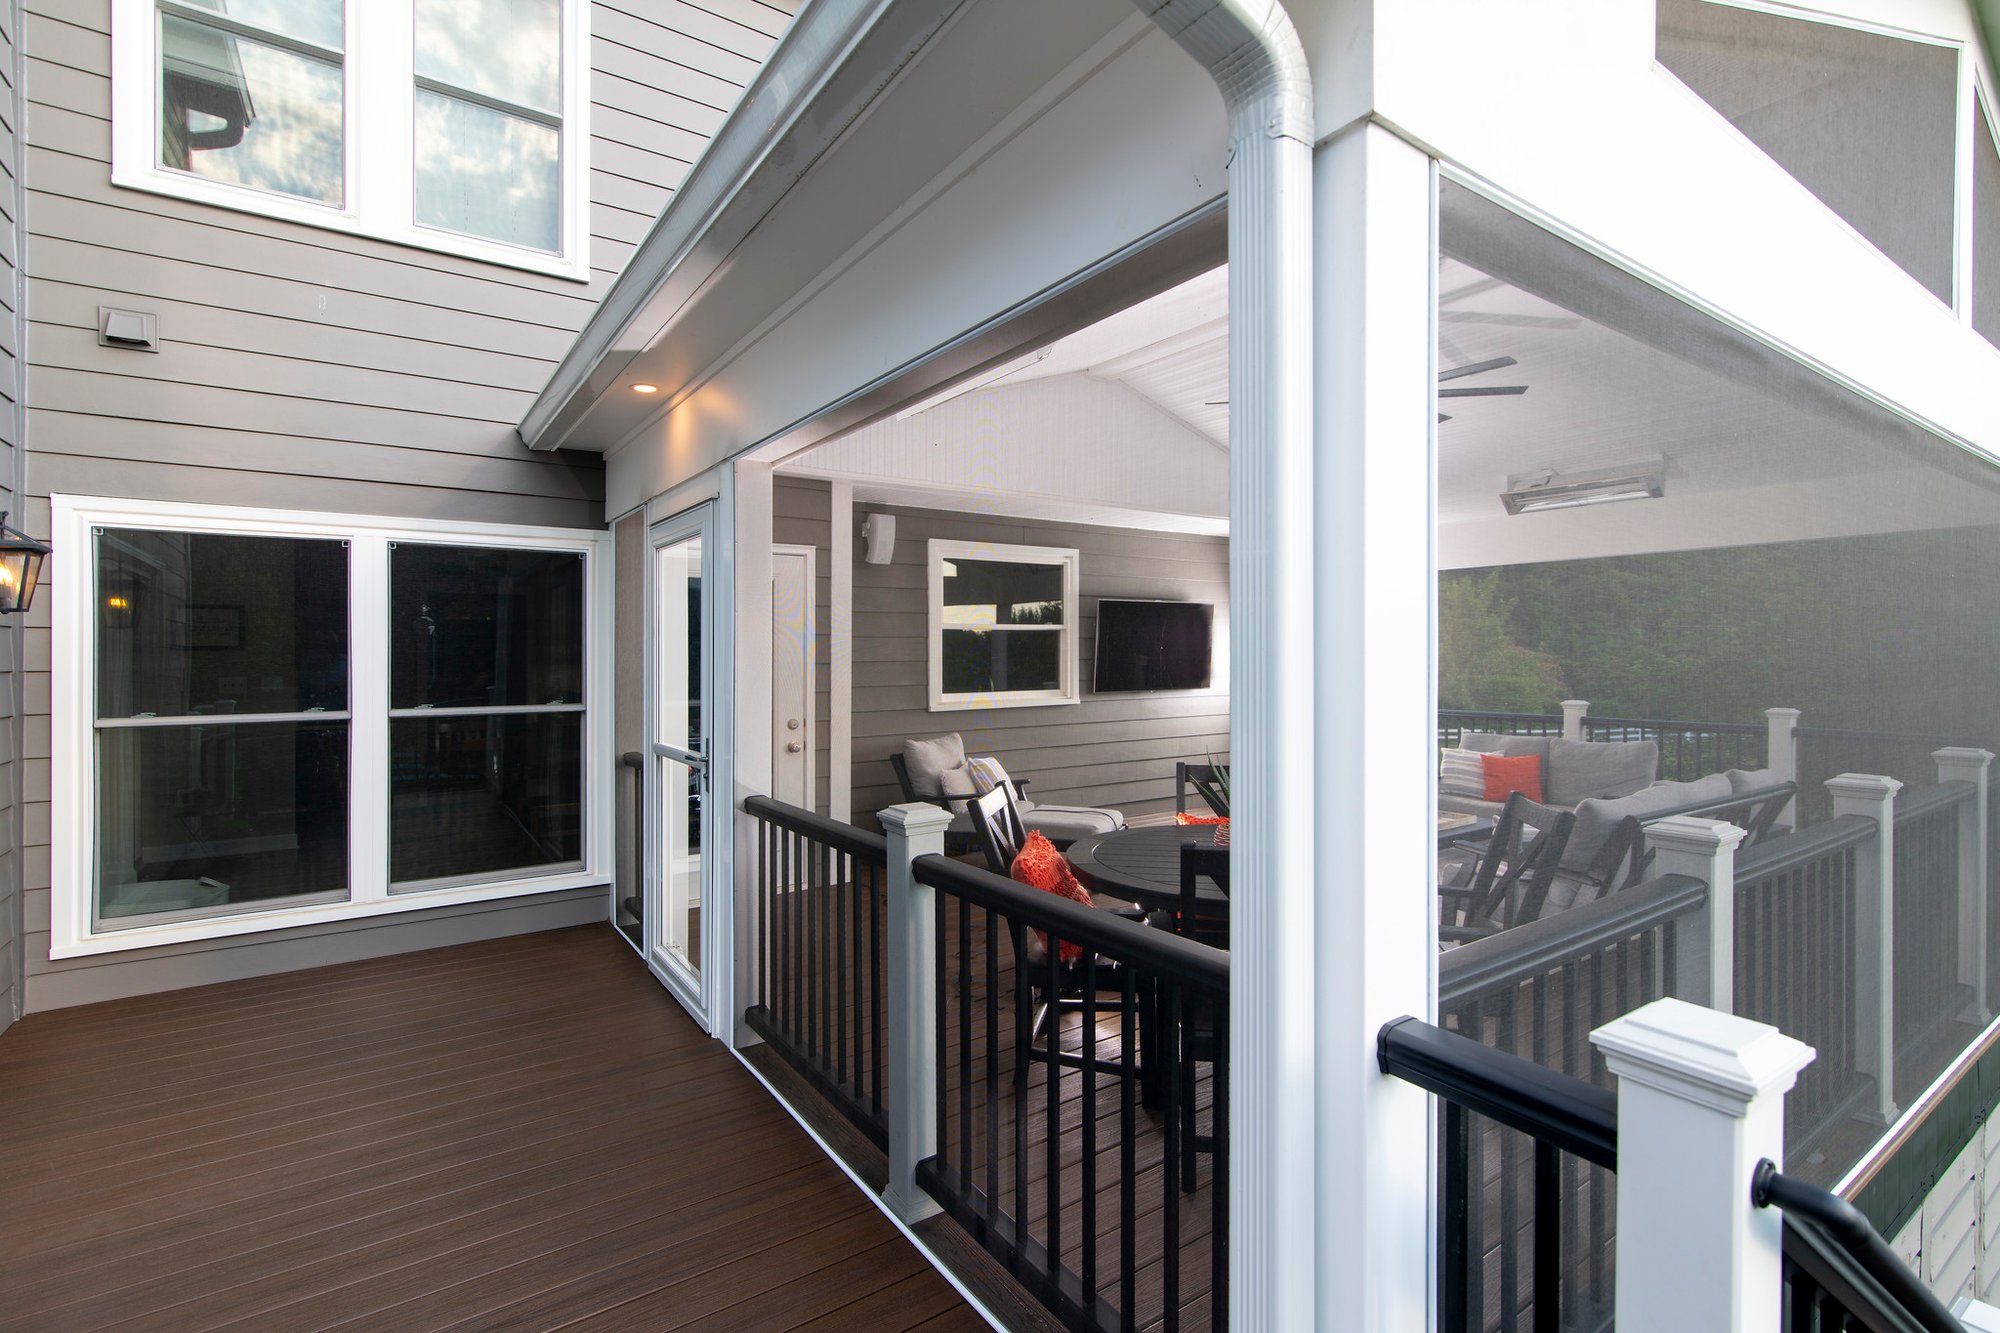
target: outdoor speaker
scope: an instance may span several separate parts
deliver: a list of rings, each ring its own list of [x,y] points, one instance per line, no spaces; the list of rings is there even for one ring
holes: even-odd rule
[[[894,553],[895,519],[892,515],[876,513],[868,515],[861,528],[865,544],[864,560],[869,564],[884,565],[892,562]]]

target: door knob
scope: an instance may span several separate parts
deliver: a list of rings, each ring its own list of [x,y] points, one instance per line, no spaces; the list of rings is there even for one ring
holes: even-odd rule
[[[786,749],[788,753],[799,753],[803,751],[803,746],[801,742],[794,741],[787,744]]]

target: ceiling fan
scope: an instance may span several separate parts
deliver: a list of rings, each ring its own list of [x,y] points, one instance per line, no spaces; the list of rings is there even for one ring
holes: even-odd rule
[[[1440,384],[1516,365],[1517,360],[1508,355],[1439,371],[1437,378]],[[1498,396],[1519,396],[1528,392],[1528,385],[1506,386],[1473,386],[1454,388],[1439,388],[1436,395],[1441,399]],[[1228,400],[1207,401],[1206,406],[1227,406]],[[1438,422],[1450,420],[1450,415],[1439,413]]]

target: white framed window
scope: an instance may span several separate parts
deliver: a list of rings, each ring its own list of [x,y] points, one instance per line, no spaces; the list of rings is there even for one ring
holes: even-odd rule
[[[113,0],[113,184],[576,279],[587,279],[587,0]]]
[[[610,620],[609,536],[575,530],[432,522],[55,496],[52,531],[69,575],[52,587],[53,957],[74,956],[605,883],[610,870],[610,658],[596,643]]]
[[[1079,701],[1078,596],[1079,551],[1070,549],[931,539],[928,544],[928,653],[930,710],[947,711],[974,708],[1071,704]]]

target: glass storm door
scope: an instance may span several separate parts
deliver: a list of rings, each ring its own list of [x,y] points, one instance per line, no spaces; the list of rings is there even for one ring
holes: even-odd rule
[[[650,699],[647,755],[648,827],[648,961],[659,976],[698,1016],[705,1013],[702,981],[705,818],[709,805],[709,681],[713,598],[705,594],[713,551],[709,505],[657,525],[651,539]]]

